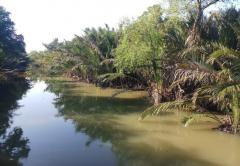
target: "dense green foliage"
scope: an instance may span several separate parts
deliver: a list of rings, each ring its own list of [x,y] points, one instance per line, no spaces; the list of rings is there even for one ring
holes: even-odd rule
[[[164,78],[169,84],[165,88],[168,93],[173,95],[167,101],[154,106],[148,109],[142,114],[142,118],[150,114],[158,115],[161,111],[177,110],[193,110],[204,113],[209,112],[209,114],[205,115],[216,120],[221,123],[221,129],[227,131],[235,132],[238,130],[240,106],[239,104],[240,98],[239,94],[240,90],[240,84],[239,75],[240,71],[239,32],[240,24],[239,26],[240,11],[233,8],[231,8],[217,13],[213,13],[208,17],[204,17],[199,34],[199,41],[189,47],[188,45],[175,55],[178,61],[174,66],[170,67],[171,71],[169,71],[171,77]],[[214,114],[212,114],[212,111],[220,111],[227,115],[225,119],[221,119]],[[187,118],[186,124],[193,120],[193,118]],[[185,40],[189,40],[189,36],[188,38]]]
[[[80,36],[75,35],[75,38],[70,41],[60,42],[56,39],[49,44],[44,44],[47,50],[42,52],[34,52],[30,53],[30,57],[33,62],[32,69],[36,71],[41,70],[39,73],[49,74],[52,75],[67,74],[85,80],[91,81],[96,80],[97,75],[114,71],[113,62],[114,55],[113,50],[116,48],[118,40],[117,39],[117,34],[115,30],[109,28],[106,24],[106,27],[102,28],[95,29],[95,28],[90,29],[88,28],[84,30],[84,35]]]
[[[35,51],[26,56],[24,39],[22,35],[16,34],[14,24],[9,17],[10,13],[0,6],[0,141],[0,155],[6,157],[7,161],[0,159],[0,165],[6,165],[6,162],[12,162],[20,165],[20,159],[27,157],[30,150],[28,138],[23,137],[23,132],[21,128],[14,128],[9,131],[13,114],[13,110],[19,107],[17,100],[21,99],[31,85],[25,78],[15,78],[10,74],[7,79],[3,79],[2,73],[11,73],[15,71],[25,71],[29,58],[31,62],[28,71],[31,77],[52,76],[65,76],[92,83],[104,87],[110,86],[124,89],[110,97],[103,97],[96,100],[96,96],[86,96],[68,95],[74,91],[66,91],[67,84],[49,81],[46,89],[58,95],[54,104],[62,116],[66,114],[70,117],[74,113],[85,115],[91,114],[108,113],[114,110],[118,114],[126,114],[127,107],[131,108],[131,112],[137,112],[137,105],[144,109],[148,107],[139,117],[143,119],[150,115],[160,115],[164,112],[179,110],[193,112],[189,117],[185,117],[182,121],[186,126],[193,122],[197,118],[204,116],[211,118],[219,122],[219,129],[228,132],[235,133],[240,131],[239,125],[240,121],[240,10],[233,7],[205,13],[205,9],[221,0],[170,0],[169,8],[165,9],[159,5],[150,6],[140,17],[121,24],[117,29],[111,28],[107,25],[97,28],[86,28],[81,36],[76,35],[72,40],[60,42],[57,38],[50,43],[44,44],[46,51]],[[148,90],[153,106],[149,107],[143,100],[123,99],[114,99],[114,95],[125,92],[127,88]],[[107,130],[104,136],[93,133],[91,128],[86,128],[86,124],[92,124],[88,119],[82,118],[77,130],[86,132],[93,138],[101,137],[105,141],[117,139],[111,136]],[[103,127],[112,132],[112,125],[104,122]],[[102,130],[102,125],[93,124],[95,130]],[[98,109],[90,107],[94,101]],[[78,110],[77,113],[71,110]]]
[[[17,35],[14,28],[14,24],[9,17],[10,13],[6,11],[3,7],[0,6],[0,70],[17,70],[24,71],[26,67],[27,63],[27,61],[25,49],[25,45],[24,40],[22,35]]]
[[[58,42],[57,38],[51,44],[45,44],[46,50],[41,52],[31,52],[30,57],[33,62],[29,71],[33,73],[41,73],[45,75],[65,75],[95,83],[101,86],[111,86],[125,88],[137,88],[148,87],[149,94],[154,100],[154,106],[146,110],[141,117],[143,118],[149,115],[158,115],[161,111],[176,110],[190,110],[200,112],[207,116],[219,121],[222,129],[233,132],[237,131],[240,118],[240,112],[239,108],[240,98],[239,94],[240,90],[239,74],[240,72],[240,31],[240,11],[232,7],[227,9],[215,11],[207,14],[204,11],[210,6],[218,2],[218,0],[214,1],[170,1],[169,8],[164,10],[160,5],[155,5],[151,7],[135,20],[128,20],[120,25],[118,29],[111,29],[107,26],[103,28],[87,28],[82,36],[76,36],[70,41]],[[217,112],[226,114],[226,118],[220,119],[212,112]],[[183,120],[187,124],[195,118],[191,117]]]
[[[161,61],[161,57],[163,56],[164,42],[163,43],[164,37],[164,26],[162,16],[162,12],[160,7],[161,6],[157,5],[150,8],[140,17],[135,21],[129,25],[123,28],[122,38],[121,38],[119,46],[116,51],[116,65],[120,71],[125,71],[129,72],[143,68],[150,72],[147,74],[152,74],[155,79],[159,80],[160,73],[158,72],[160,67],[158,62]]]
[[[110,29],[107,25],[104,27],[99,27],[98,29],[92,28],[86,28],[82,36],[76,36],[70,41],[59,42],[57,39],[48,44],[44,44],[47,50],[40,52],[31,52],[29,56],[32,62],[30,68],[29,72],[40,75],[48,76],[65,75],[84,81],[90,82],[94,82],[102,86],[115,86],[122,87],[126,85],[129,87],[137,86],[141,87],[142,84],[144,84],[144,79],[140,76],[129,73],[126,75],[123,73],[117,73],[116,68],[114,64],[115,60],[115,50],[118,44],[118,40],[120,33],[113,29]]]
[[[30,150],[29,143],[29,139],[23,136],[23,130],[19,127],[11,128],[12,119],[14,112],[13,110],[19,107],[17,100],[20,100],[26,92],[30,86],[29,82],[24,78],[19,76],[20,72],[24,72],[26,68],[28,63],[28,59],[26,55],[25,48],[25,44],[22,35],[17,35],[14,28],[14,24],[9,17],[10,13],[0,6],[0,165],[21,165],[21,159],[27,157]]]

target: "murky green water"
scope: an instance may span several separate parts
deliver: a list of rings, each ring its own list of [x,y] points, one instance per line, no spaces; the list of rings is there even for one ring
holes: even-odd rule
[[[123,166],[158,166],[162,165],[191,166],[208,166],[213,165],[232,166],[236,166],[240,165],[240,136],[229,135],[210,129],[217,125],[216,123],[205,119],[194,123],[191,127],[185,128],[179,123],[183,113],[171,114],[148,118],[143,121],[137,121],[139,113],[147,107],[148,103],[145,97],[145,92],[128,92],[120,93],[122,90],[104,89],[97,88],[91,85],[69,81],[57,80],[33,82],[16,80],[11,83],[0,83],[0,165],[6,166],[11,165],[38,166]]]

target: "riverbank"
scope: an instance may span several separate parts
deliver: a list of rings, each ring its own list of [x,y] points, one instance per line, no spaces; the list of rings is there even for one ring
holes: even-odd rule
[[[95,87],[93,84],[80,83],[76,81],[57,78],[44,81],[33,81],[31,87],[21,100],[18,100],[20,107],[15,110],[16,115],[10,118],[12,122],[11,127],[18,126],[22,128],[24,135],[30,140],[28,157],[19,160],[26,166],[31,165],[39,166],[48,164],[61,166],[66,164],[77,165],[82,164],[86,166],[99,165],[115,165],[130,166],[137,165],[142,166],[146,165],[151,166],[159,165],[200,166],[204,165],[209,166],[236,166],[240,161],[237,156],[233,156],[227,160],[218,160],[224,157],[226,153],[231,153],[238,154],[240,147],[240,137],[236,135],[230,135],[218,131],[210,130],[218,125],[215,121],[205,118],[195,122],[187,128],[181,124],[180,119],[188,114],[178,111],[173,113],[163,114],[159,117],[152,116],[142,121],[137,120],[141,112],[149,106],[146,98],[146,92],[142,91],[130,91],[114,96],[120,89],[104,88]],[[232,142],[229,144],[223,144],[223,142]],[[91,160],[94,156],[95,160]]]
[[[26,77],[26,73],[24,72],[18,71],[4,70],[0,70],[0,81],[4,81],[11,80],[17,78],[24,78]]]

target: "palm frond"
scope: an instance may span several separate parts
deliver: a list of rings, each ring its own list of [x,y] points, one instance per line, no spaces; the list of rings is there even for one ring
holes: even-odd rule
[[[148,108],[141,114],[139,119],[141,120],[145,118],[150,115],[160,115],[161,112],[166,112],[178,110],[188,111],[192,111],[192,110],[196,109],[194,105],[189,101],[181,100],[183,101],[174,101],[162,103],[158,104],[160,105],[150,107]]]
[[[184,117],[181,122],[183,125],[184,123],[184,127],[186,127],[190,125],[190,123],[192,123],[195,119],[195,118],[191,116],[189,117]]]
[[[106,59],[102,60],[100,64],[102,65],[105,64],[113,64],[115,60],[114,58],[108,58],[110,59]]]
[[[175,72],[173,82],[171,86],[171,88],[175,87],[177,85],[182,83],[186,83],[188,81],[194,83],[195,85],[198,84],[207,85],[207,84],[216,82],[217,73],[209,67],[202,65],[204,64],[196,63],[189,63],[191,64],[186,64],[179,66],[179,67]]]
[[[193,93],[192,102],[196,105],[200,104],[203,100],[208,101],[212,103],[217,105],[220,110],[230,110],[228,109],[232,108],[232,104],[233,94],[238,93],[240,93],[240,83],[238,82],[228,82],[224,83],[218,84],[213,84],[201,87],[202,88],[199,88]]]
[[[205,118],[209,118],[219,123],[219,124],[223,124],[223,120],[219,117],[217,115],[213,114],[210,112],[202,114],[193,114],[190,116],[186,116],[182,119],[181,123],[185,126],[183,127],[188,127],[190,124],[199,119]]]
[[[108,73],[101,75],[97,78],[102,80],[102,82],[111,81],[112,81],[118,78],[122,78],[126,76],[125,74],[121,73]]]
[[[240,83],[232,83],[230,86],[229,84],[224,86],[224,85],[220,88],[222,88],[220,92],[218,93],[217,97],[219,100],[223,100],[225,96],[229,95],[233,95],[235,93],[240,93]]]
[[[239,59],[240,57],[240,52],[236,50],[231,49],[223,46],[220,46],[220,50],[219,48],[216,52],[215,50],[212,54],[210,54],[208,61],[207,59],[207,63],[209,63],[213,64],[213,62],[216,62],[214,61],[222,57],[235,59]]]

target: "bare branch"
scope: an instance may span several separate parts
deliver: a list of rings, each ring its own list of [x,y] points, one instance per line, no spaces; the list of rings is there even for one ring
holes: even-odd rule
[[[202,8],[203,10],[216,3],[220,1],[221,0],[214,0],[212,1],[211,1],[208,3],[202,6]]]

